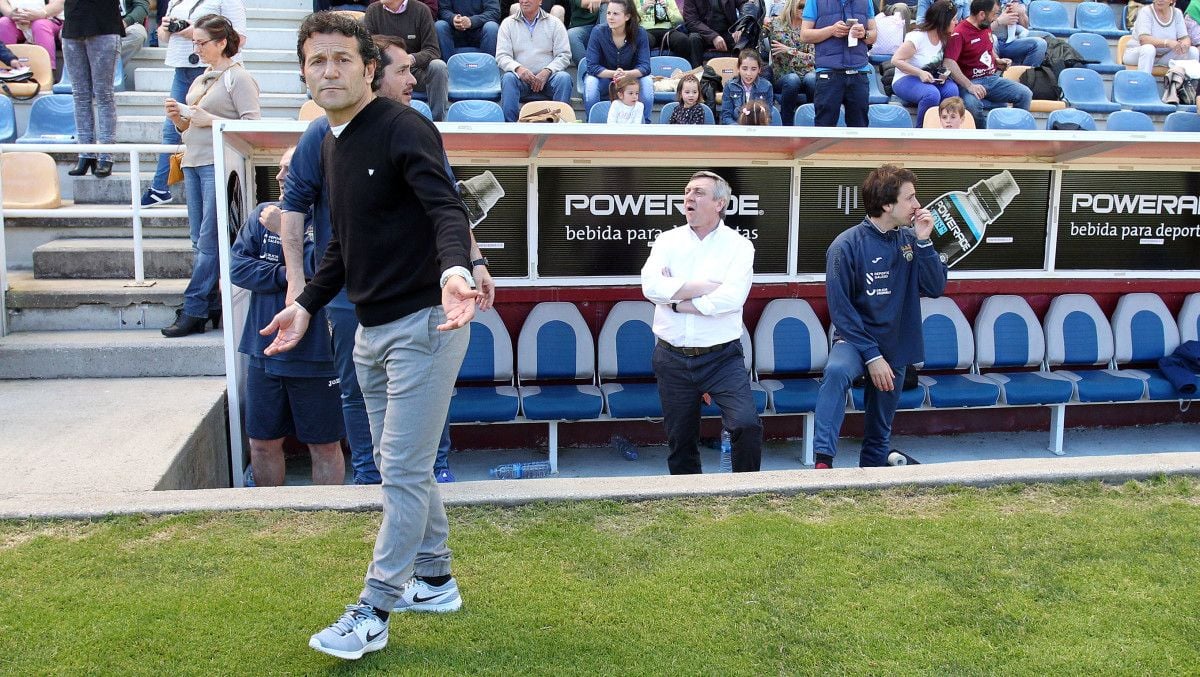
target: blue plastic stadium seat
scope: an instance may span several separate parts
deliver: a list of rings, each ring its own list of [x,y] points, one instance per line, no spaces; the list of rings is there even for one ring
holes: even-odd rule
[[[797,107],[794,118],[794,125],[800,127],[811,127],[815,126],[815,107],[810,102]],[[845,120],[844,109],[839,110],[838,127],[846,127]]]
[[[1002,107],[990,110],[986,119],[986,129],[1031,130],[1037,129],[1036,122],[1031,113],[1023,109]]]
[[[1057,404],[1066,403],[1071,399],[1074,389],[1071,381],[1063,376],[1040,370],[1045,354],[1045,343],[1043,330],[1035,314],[1024,297],[1013,295],[995,295],[985,299],[976,317],[974,328],[976,352],[976,363],[983,375],[999,384],[1001,388],[1000,402],[1011,406]]]
[[[1075,399],[1080,402],[1124,402],[1140,400],[1145,392],[1144,380],[1133,374],[1106,368],[1114,354],[1113,332],[1108,321],[1093,298],[1085,294],[1067,294],[1056,297],[1052,302],[1043,320],[1047,349],[1047,362],[1053,373],[1061,374],[1075,384]],[[1053,368],[1066,366],[1069,370]]]
[[[0,143],[12,143],[16,138],[16,124],[15,111],[11,98],[4,96],[0,96]]]
[[[912,121],[907,109],[901,106],[889,104],[871,104],[868,110],[869,126],[879,128],[912,128]]]
[[[1096,131],[1096,124],[1094,118],[1087,112],[1071,108],[1052,111],[1048,117],[1046,123],[1046,130],[1053,130],[1056,123],[1063,124],[1075,124],[1079,126],[1081,130],[1092,131]]]
[[[1107,118],[1106,125],[1106,131],[1125,131],[1148,132],[1155,131],[1155,127],[1151,118],[1143,112],[1121,110],[1110,113]]]
[[[1200,340],[1200,291],[1186,297],[1179,313],[1178,322],[1181,341]]]
[[[936,371],[951,370],[950,374],[921,375],[919,380],[928,392],[930,406],[938,408],[957,407],[992,406],[998,403],[1000,396],[1000,386],[995,381],[980,375],[969,373],[975,358],[975,349],[971,328],[962,312],[951,298],[943,296],[939,298],[921,298],[925,359],[921,371]]]
[[[1114,74],[1113,83],[1113,98],[1114,102],[1131,110],[1148,114],[1169,114],[1176,112],[1176,105],[1163,103],[1155,79],[1152,74],[1136,70],[1123,70]]]
[[[1028,12],[1030,28],[1047,32],[1057,36],[1068,36],[1077,31],[1071,24],[1066,8],[1056,0],[1033,0],[1028,7]]]
[[[670,78],[677,69],[685,73],[693,69],[686,59],[676,56],[651,56],[651,75]],[[661,104],[675,100],[676,95],[674,91],[654,91],[654,102]]]
[[[1200,114],[1189,112],[1176,112],[1168,115],[1164,122],[1163,131],[1172,132],[1200,132]]]
[[[591,123],[606,123],[610,107],[611,107],[611,101],[601,100],[592,105],[592,107],[588,112],[587,122]]]
[[[889,98],[882,88],[880,76],[878,71],[873,66],[869,73],[869,104],[885,104],[889,102]]]
[[[76,132],[73,96],[64,94],[42,95],[33,101],[26,133],[17,139],[17,143],[75,143]]]
[[[1092,70],[1084,68],[1066,68],[1059,75],[1058,84],[1063,93],[1063,98],[1072,107],[1092,113],[1107,113],[1120,110],[1121,106],[1110,101],[1106,92],[1104,83],[1099,74]]]
[[[660,113],[659,123],[663,124],[668,124],[673,113],[680,103],[673,101],[664,105]],[[715,117],[711,109],[708,108],[706,104],[698,104],[703,107],[705,122],[707,124],[715,124]]]
[[[769,393],[772,409],[781,414],[815,412],[817,394],[820,387],[819,377],[828,359],[828,346],[825,329],[807,302],[801,299],[776,299],[769,302],[761,315],[754,335],[755,353],[755,367],[763,387]]]
[[[761,414],[765,412],[768,401],[768,394],[761,385],[750,378],[752,366],[753,350],[752,342],[747,329],[743,326],[743,332],[740,340],[743,350],[744,364],[750,384],[751,392],[757,412]],[[701,415],[707,417],[720,416],[720,410],[715,402],[711,404],[701,404]]]
[[[1146,382],[1148,398],[1152,400],[1174,400],[1183,397],[1156,367],[1159,359],[1172,353],[1180,343],[1179,332],[1176,322],[1160,297],[1152,293],[1130,293],[1121,297],[1113,313],[1111,322],[1114,340],[1114,361],[1118,366],[1129,365],[1134,368],[1124,368],[1121,372],[1143,377]]]
[[[1095,2],[1081,2],[1075,6],[1075,27],[1080,31],[1085,31],[1108,38],[1118,38],[1130,32],[1117,27],[1116,17],[1111,7],[1107,3]]]
[[[446,122],[505,122],[503,110],[497,103],[492,101],[476,100],[463,100],[451,104],[447,111]]]
[[[584,76],[585,76],[588,64],[586,57],[581,58],[577,66],[576,75],[576,86],[577,94],[582,98],[584,91]]]
[[[414,98],[411,102],[411,107],[418,111],[428,119],[433,120],[432,112],[428,105],[423,101]]]
[[[494,101],[499,100],[501,95],[501,74],[494,57],[486,53],[474,52],[460,52],[451,56],[447,62],[448,78],[448,96],[451,101],[474,99]]]
[[[1077,50],[1086,61],[1095,62],[1086,64],[1086,67],[1100,73],[1114,73],[1126,69],[1123,65],[1115,62],[1105,37],[1094,33],[1082,32],[1071,35],[1068,40],[1070,45]]]
[[[599,388],[591,384],[595,369],[594,342],[583,317],[573,304],[564,302],[547,302],[536,305],[524,321],[518,340],[518,371],[521,408],[527,419],[545,421],[595,419],[602,413],[604,399]],[[561,380],[581,382],[576,384],[560,384]]]
[[[647,301],[621,301],[612,307],[601,328],[597,345],[600,385],[610,415],[614,418],[662,417],[662,411],[652,364],[655,340],[652,330],[654,305]]]
[[[469,345],[458,375],[458,383],[452,395],[449,411],[449,422],[454,423],[483,422],[502,422],[516,420],[519,407],[518,391],[512,384],[514,369],[512,342],[498,312],[494,310],[486,313],[477,313],[471,323]]]

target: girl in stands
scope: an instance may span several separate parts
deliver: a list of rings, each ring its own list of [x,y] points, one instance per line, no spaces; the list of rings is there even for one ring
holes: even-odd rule
[[[650,50],[647,32],[639,24],[638,10],[632,0],[609,0],[605,15],[605,22],[594,27],[587,43],[587,73],[584,78],[584,104],[587,111],[603,96],[611,82],[630,75],[638,80],[640,87],[640,98],[645,116],[644,122],[649,123],[648,116],[653,106],[653,87],[650,62]]]
[[[643,103],[639,101],[640,87],[639,78],[627,75],[615,81],[610,85],[611,102],[606,122],[612,124],[642,124],[644,115]]]
[[[670,117],[669,124],[707,124],[704,106],[700,101],[700,81],[694,74],[686,74],[680,80],[676,92],[679,105],[675,108]]]
[[[722,101],[721,124],[736,125],[742,108],[748,105],[751,101],[758,100],[765,102],[770,106],[773,101],[773,88],[770,82],[760,76],[763,67],[762,58],[755,49],[743,49],[738,56],[738,76],[724,86]]]
[[[895,68],[892,85],[894,93],[903,100],[917,105],[917,127],[923,126],[923,117],[929,108],[937,106],[942,99],[959,95],[958,85],[942,70],[944,47],[957,21],[956,8],[947,0],[938,0],[927,11],[923,22],[915,30],[908,33],[903,42],[892,58]]]
[[[753,100],[741,109],[738,121],[738,125],[751,126],[769,126],[771,123],[771,114],[765,103],[759,100]]]

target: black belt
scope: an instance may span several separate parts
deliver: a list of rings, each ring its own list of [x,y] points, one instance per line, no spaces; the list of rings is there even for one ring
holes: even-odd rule
[[[734,341],[731,341],[707,347],[678,347],[671,344],[660,338],[658,338],[656,343],[665,349],[687,357],[695,357],[715,352],[724,348]]]

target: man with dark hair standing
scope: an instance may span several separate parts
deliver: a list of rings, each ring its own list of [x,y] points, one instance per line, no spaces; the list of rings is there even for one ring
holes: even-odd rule
[[[668,464],[671,474],[693,474],[702,472],[698,446],[700,427],[700,398],[708,392],[721,410],[724,428],[731,433],[733,472],[758,471],[761,465],[762,425],[754,403],[740,339],[743,331],[742,309],[752,284],[754,248],[750,241],[723,223],[722,214],[732,195],[728,182],[715,173],[704,171],[695,173],[685,188],[683,205],[687,224],[658,235],[641,273],[643,295],[656,304],[653,327],[657,341],[652,358],[670,450]]]
[[[886,164],[867,175],[861,193],[868,217],[836,238],[827,252],[826,292],[834,338],[816,403],[814,445],[817,470],[831,468],[845,411],[847,392],[854,380],[865,373],[865,429],[859,467],[885,466],[890,449],[890,435],[906,365],[923,361],[920,296],[941,297],[947,280],[947,268],[930,241],[935,217],[920,205],[915,192],[916,176],[909,170]]]
[[[469,331],[452,331],[466,326],[474,315],[477,293],[469,269],[470,234],[467,213],[446,172],[443,147],[435,126],[410,107],[376,96],[370,91],[380,55],[368,32],[355,20],[323,11],[309,16],[299,28],[298,47],[303,72],[314,100],[325,109],[331,128],[323,143],[322,155],[333,233],[317,272],[296,299],[260,331],[264,336],[278,332],[266,355],[291,350],[304,335],[313,314],[333,299],[343,285],[360,321],[354,357],[369,417],[376,458],[382,478],[383,519],[361,595],[334,624],[311,637],[308,646],[327,654],[351,660],[387,646],[389,614],[423,601],[413,591],[431,591],[445,598],[442,610],[454,611],[462,604],[450,568],[447,516],[431,469],[454,383],[469,341]]]
[[[1011,64],[1011,60],[1002,58],[998,55],[990,26],[999,16],[998,0],[974,0],[971,4],[971,16],[957,25],[946,44],[944,52],[944,64],[959,87],[965,106],[975,119],[977,128],[985,129],[988,110],[1010,104],[1029,111],[1032,98],[1032,90],[1016,81],[1005,79],[1000,72]]]
[[[804,8],[800,36],[801,41],[815,45],[816,86],[814,96],[815,126],[837,127],[839,114],[844,104],[846,127],[868,127],[869,79],[873,67],[868,60],[868,47],[874,43],[877,35],[871,4],[864,0],[809,0]]]

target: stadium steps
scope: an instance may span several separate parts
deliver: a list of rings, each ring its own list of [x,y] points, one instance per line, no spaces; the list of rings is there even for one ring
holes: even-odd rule
[[[174,322],[174,309],[182,305],[187,279],[157,279],[149,286],[132,286],[130,279],[36,279],[31,271],[15,271],[8,276],[10,287],[6,296],[9,330],[15,332],[85,330],[113,330],[158,329]]]
[[[157,328],[147,329],[124,330],[22,331],[0,338],[0,379],[120,378],[214,376],[224,375],[223,333],[210,331],[203,334],[170,339],[164,338]]]

